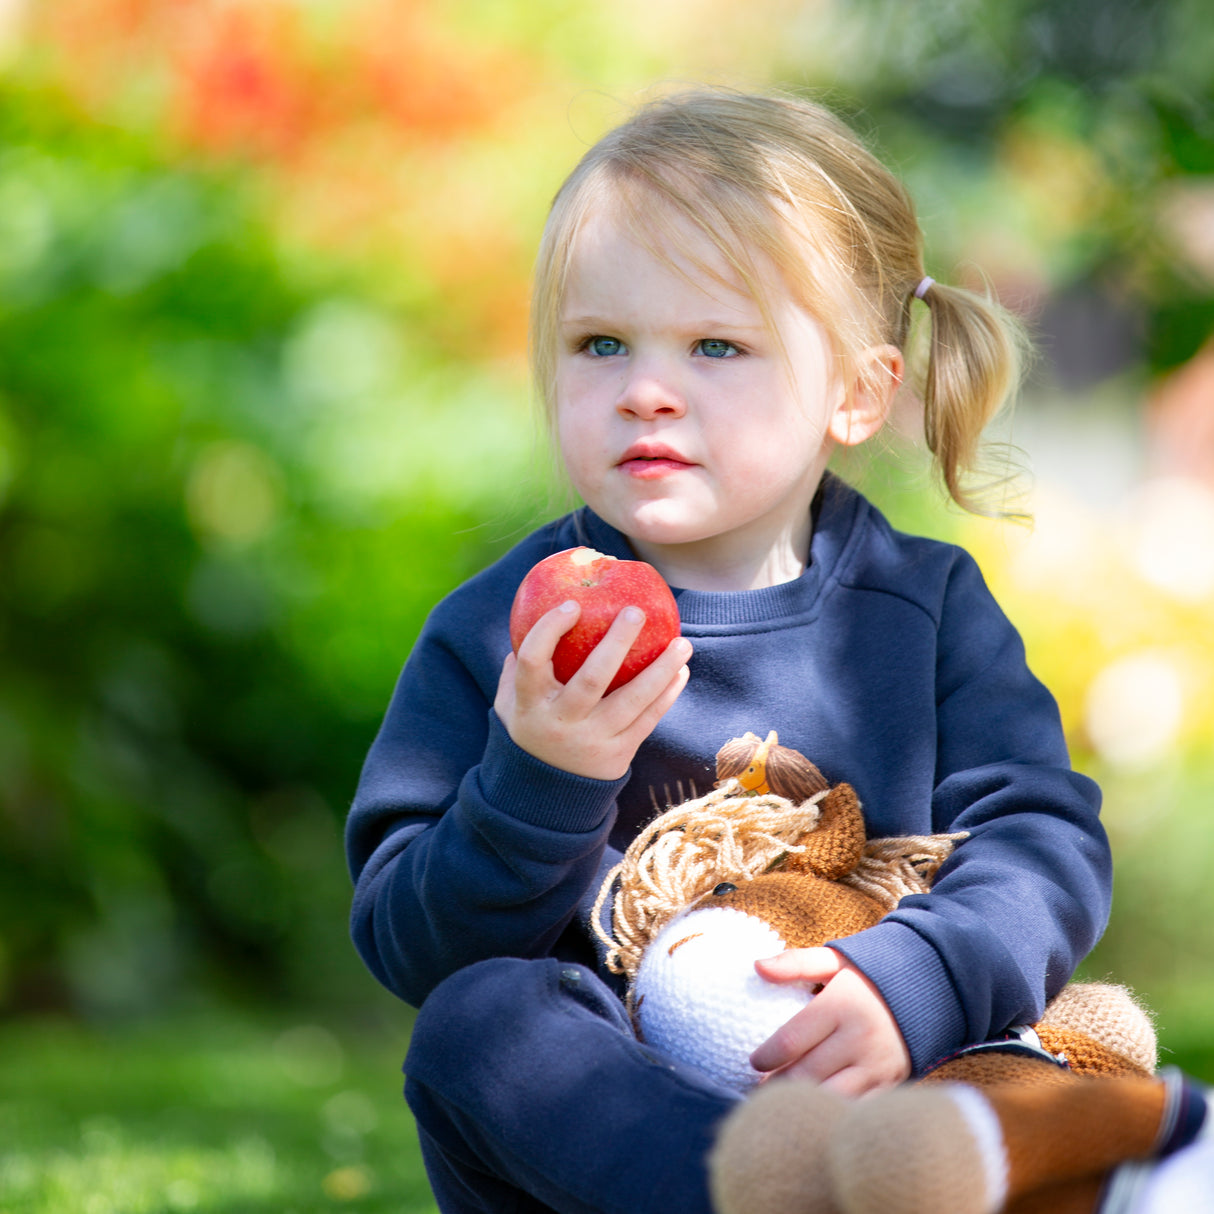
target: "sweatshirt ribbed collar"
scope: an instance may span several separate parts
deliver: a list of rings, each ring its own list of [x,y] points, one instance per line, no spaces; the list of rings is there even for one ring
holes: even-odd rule
[[[790,582],[751,591],[733,592],[708,592],[674,588],[685,632],[693,636],[696,630],[711,632],[745,626],[789,624],[813,612],[824,589],[832,581],[868,507],[864,499],[839,478],[827,472],[813,504],[815,520],[810,549],[810,562],[802,575]],[[580,510],[578,521],[587,538],[582,541],[609,555],[625,559],[637,559],[625,536],[587,508]]]

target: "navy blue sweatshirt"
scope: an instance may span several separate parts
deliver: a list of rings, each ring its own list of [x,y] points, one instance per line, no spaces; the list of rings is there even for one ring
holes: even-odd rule
[[[586,509],[546,525],[437,605],[408,659],[364,768],[347,826],[347,848],[355,889],[351,932],[362,958],[384,986],[415,1006],[452,971],[489,956],[593,958],[587,917],[602,874],[658,810],[712,788],[715,752],[729,738],[776,729],[781,743],[811,757],[831,782],[850,781],[863,803],[869,837],[968,831],[927,895],[907,897],[874,928],[833,944],[875,983],[902,1029],[916,1072],[957,1048],[1037,1017],[1100,936],[1110,907],[1111,867],[1095,784],[1071,770],[1055,701],[1027,668],[1021,639],[990,595],[973,560],[956,547],[895,532],[863,497],[829,474],[817,498],[809,566],[795,582],[735,594],[675,590],[684,633],[695,646],[688,685],[619,781],[599,781],[553,769],[515,746],[491,707],[508,642],[508,613],[517,585],[535,561],[581,543],[618,557],[635,559],[625,537]]]

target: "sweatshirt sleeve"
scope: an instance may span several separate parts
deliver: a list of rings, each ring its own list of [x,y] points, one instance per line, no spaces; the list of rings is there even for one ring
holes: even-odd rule
[[[517,748],[490,706],[506,645],[503,619],[451,607],[448,602],[433,613],[402,672],[382,726],[365,763],[346,829],[347,854],[355,886],[351,923],[353,943],[376,978],[405,1001],[418,1006],[443,977],[475,961],[496,955],[539,956],[550,951],[595,877],[615,814],[615,797],[625,781],[597,781],[555,769]]]
[[[1094,783],[1071,769],[1055,701],[1028,669],[1021,639],[990,596],[972,559],[959,552],[949,575],[939,614],[936,678],[936,770],[931,812],[935,832],[969,832],[940,872],[929,894],[907,897],[874,928],[833,944],[877,985],[902,1030],[917,1073],[963,1045],[995,1037],[1015,1023],[1033,1023],[1102,934],[1110,908],[1112,874],[1108,842],[1099,818],[1100,792]]]

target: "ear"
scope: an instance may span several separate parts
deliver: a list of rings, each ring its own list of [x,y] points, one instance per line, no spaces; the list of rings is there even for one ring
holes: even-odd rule
[[[831,789],[820,803],[821,814],[815,829],[796,840],[805,849],[792,855],[786,865],[787,871],[803,871],[833,882],[853,871],[861,860],[866,840],[866,829],[861,805],[851,785],[841,781]]]
[[[845,446],[859,445],[880,431],[888,415],[895,395],[903,380],[905,369],[904,357],[900,349],[892,344],[869,347],[860,355],[846,391],[842,392],[829,424],[829,434],[838,443]]]

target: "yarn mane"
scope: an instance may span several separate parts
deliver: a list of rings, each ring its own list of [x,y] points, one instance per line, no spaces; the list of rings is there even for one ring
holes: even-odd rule
[[[633,980],[647,945],[674,915],[722,883],[747,881],[777,868],[808,849],[801,841],[819,826],[820,803],[830,789],[823,789],[799,804],[773,793],[748,794],[736,778],[728,778],[707,795],[675,806],[652,821],[632,842],[621,860],[605,877],[593,907],[592,926],[607,950],[605,960],[608,968]],[[868,841],[856,869],[837,880],[875,899],[888,912],[906,895],[925,893],[940,866],[964,834],[893,837]],[[618,881],[612,905],[612,935],[601,928],[601,912]]]

